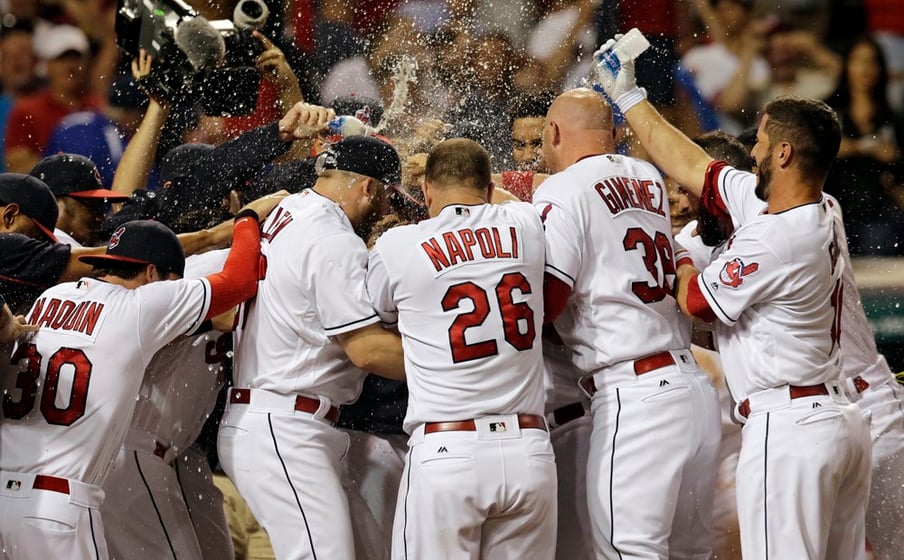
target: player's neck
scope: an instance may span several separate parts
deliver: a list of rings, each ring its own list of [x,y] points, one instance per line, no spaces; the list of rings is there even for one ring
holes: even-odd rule
[[[104,275],[97,278],[107,283],[123,287],[127,289],[135,289],[148,283],[146,278],[142,275],[128,280],[114,275]]]
[[[822,194],[821,184],[803,184],[799,182],[787,183],[776,182],[779,183],[773,185],[768,197],[767,205],[769,214],[775,214],[800,206],[820,201]]]

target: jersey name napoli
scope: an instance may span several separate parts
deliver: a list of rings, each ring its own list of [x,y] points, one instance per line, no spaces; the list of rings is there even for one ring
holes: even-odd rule
[[[543,280],[544,246],[541,222],[529,204],[512,202],[501,205],[449,205],[435,218],[389,230],[378,241],[370,257],[367,285],[375,307],[385,323],[397,323],[403,342],[409,401],[404,427],[409,433],[422,422],[463,420],[489,414],[527,413],[543,414],[542,348],[540,339],[543,313]]]
[[[261,252],[267,268],[259,284],[257,297],[243,305],[235,338],[234,386],[263,389],[284,395],[301,394],[326,397],[335,405],[353,402],[360,392],[365,374],[351,363],[339,343],[333,337],[380,321],[368,298],[366,284],[367,249],[364,243],[355,233],[344,211],[334,202],[309,189],[284,199],[262,225]]]
[[[204,423],[216,404],[217,395],[224,382],[223,363],[227,358],[231,333],[211,331],[176,339],[156,353],[147,368],[129,428],[155,435],[156,440],[179,452],[191,445],[200,433]],[[188,257],[186,263],[185,278],[199,278],[222,271],[229,251],[224,249]]]
[[[722,252],[702,271],[697,280],[701,291],[721,324],[715,330],[729,388],[738,400],[755,391],[785,385],[810,385],[839,380],[841,372],[840,340],[843,293],[842,277],[846,264],[842,255],[844,231],[839,217],[831,208],[826,198],[775,214],[764,213],[764,204],[755,195],[756,175],[718,164],[710,167],[706,180],[718,188],[718,204],[729,212],[738,226]]]
[[[545,222],[547,253],[546,271],[571,286],[572,292],[567,306],[554,325],[565,344],[574,351],[574,364],[580,373],[587,374],[617,363],[669,350],[685,349],[689,346],[690,324],[680,315],[673,294],[675,276],[668,202],[663,179],[653,166],[646,162],[618,155],[600,155],[583,159],[545,181],[534,195],[534,205]]]
[[[210,287],[205,279],[154,282],[136,289],[129,289],[86,277],[78,282],[61,284],[46,291],[38,299],[27,316],[30,322],[40,325],[40,329],[28,343],[20,344],[12,356],[13,369],[4,371],[2,378],[3,400],[3,420],[0,424],[0,469],[70,478],[101,486],[123,442],[146,367],[158,350],[177,337],[198,327],[206,315],[210,301]]]

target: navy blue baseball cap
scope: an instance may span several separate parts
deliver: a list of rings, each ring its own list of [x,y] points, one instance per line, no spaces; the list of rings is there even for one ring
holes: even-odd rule
[[[99,171],[95,163],[87,157],[77,154],[61,153],[43,158],[28,174],[43,181],[51,190],[55,196],[69,196],[75,198],[99,198],[111,201],[121,201],[128,200],[130,196],[104,188]]]
[[[184,276],[185,258],[183,250],[176,235],[167,227],[159,222],[148,220],[133,220],[122,225],[114,231],[107,246],[107,254],[80,256],[79,260],[95,267],[100,267],[106,264],[137,264],[141,265],[154,264],[162,277],[171,272]]]
[[[35,225],[47,238],[56,244],[57,240],[53,234],[59,214],[59,210],[54,196],[47,184],[35,177],[28,175],[16,173],[1,173],[0,178],[0,206],[5,206],[11,204],[17,204],[23,214],[31,219]]]
[[[353,136],[344,139],[328,148],[318,156],[318,162],[317,166],[318,174],[324,169],[336,169],[370,177],[388,185],[395,186],[401,182],[401,164],[399,156],[395,149],[389,144],[377,138],[368,136]]]

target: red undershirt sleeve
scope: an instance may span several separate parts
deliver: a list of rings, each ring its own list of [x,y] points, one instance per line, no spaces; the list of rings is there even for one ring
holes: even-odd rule
[[[256,295],[257,285],[260,275],[260,228],[256,213],[252,211],[245,211],[236,216],[233,232],[232,246],[222,271],[206,277],[211,287],[211,302],[205,319],[209,319],[223,313]]]
[[[714,322],[717,318],[703,294],[699,285],[699,278],[700,274],[696,273],[689,279],[686,306],[689,313],[698,318],[706,322]]]
[[[545,310],[544,317],[544,324],[552,323],[559,316],[566,306],[572,290],[570,286],[559,278],[546,272],[544,279],[544,306]]]

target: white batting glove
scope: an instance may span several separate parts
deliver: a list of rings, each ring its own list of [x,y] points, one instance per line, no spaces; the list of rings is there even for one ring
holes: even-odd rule
[[[605,91],[608,96],[618,107],[621,112],[625,113],[635,105],[647,97],[646,90],[637,86],[635,77],[634,60],[629,54],[616,47],[616,43],[623,35],[617,34],[614,38],[607,41],[594,53],[594,64],[593,71],[597,82]]]

